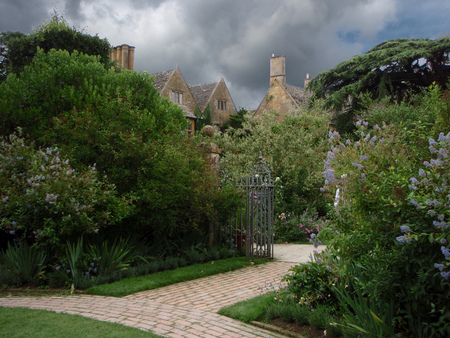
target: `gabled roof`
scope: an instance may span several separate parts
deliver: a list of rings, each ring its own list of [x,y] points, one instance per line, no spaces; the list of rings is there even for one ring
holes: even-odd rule
[[[295,103],[299,106],[304,106],[307,104],[307,100],[311,97],[311,93],[308,91],[302,88],[287,84],[284,84],[284,87],[287,93],[291,96]]]
[[[174,70],[175,69],[171,70],[154,74],[155,77],[153,83],[154,87],[160,92],[162,92],[162,91],[169,80],[174,71]]]
[[[211,97],[219,83],[220,82],[214,82],[212,83],[207,83],[194,86],[189,86],[190,89],[193,96],[197,103],[200,110],[203,111],[206,107],[207,103],[208,104]]]
[[[194,113],[190,111],[188,107],[184,105],[179,105],[179,106],[183,111],[186,118],[194,119],[198,119],[197,118],[194,114]]]

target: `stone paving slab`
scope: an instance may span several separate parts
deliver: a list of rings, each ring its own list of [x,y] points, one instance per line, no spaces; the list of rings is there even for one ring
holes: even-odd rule
[[[287,262],[279,262],[275,261],[262,265],[253,266],[230,272],[172,285],[158,289],[141,292],[121,298],[99,296],[83,295],[44,297],[16,297],[0,298],[0,306],[11,307],[25,307],[79,315],[102,321],[113,322],[137,328],[167,337],[284,337],[275,333],[222,316],[216,313],[221,308],[275,289],[279,287],[281,279],[294,264]]]

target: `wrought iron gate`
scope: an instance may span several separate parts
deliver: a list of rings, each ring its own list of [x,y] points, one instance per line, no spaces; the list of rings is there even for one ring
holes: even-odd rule
[[[229,228],[231,231],[231,239],[235,248],[239,250],[245,250],[247,260],[255,258],[273,258],[273,246],[274,200],[274,187],[270,169],[263,160],[262,155],[260,155],[259,163],[251,170],[251,174],[245,178],[245,185],[243,178],[238,185],[241,189],[245,189],[246,203],[244,208],[239,210],[235,218],[231,222]]]

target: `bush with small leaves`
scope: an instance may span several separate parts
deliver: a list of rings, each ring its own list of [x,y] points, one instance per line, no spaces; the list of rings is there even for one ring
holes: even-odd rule
[[[85,233],[96,233],[100,228],[108,226],[120,220],[127,212],[127,202],[123,199],[119,199],[116,195],[114,186],[97,180],[95,166],[83,171],[73,169],[69,162],[57,148],[36,149],[33,144],[16,134],[12,134],[0,142],[0,212],[2,216],[0,223],[0,231],[6,231],[19,237],[39,247],[44,247],[52,252],[60,250],[64,247],[66,240],[76,237]]]

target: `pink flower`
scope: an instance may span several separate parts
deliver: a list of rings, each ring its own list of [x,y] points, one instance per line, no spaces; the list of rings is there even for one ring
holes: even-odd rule
[[[301,229],[304,225],[300,223],[299,226]]]

